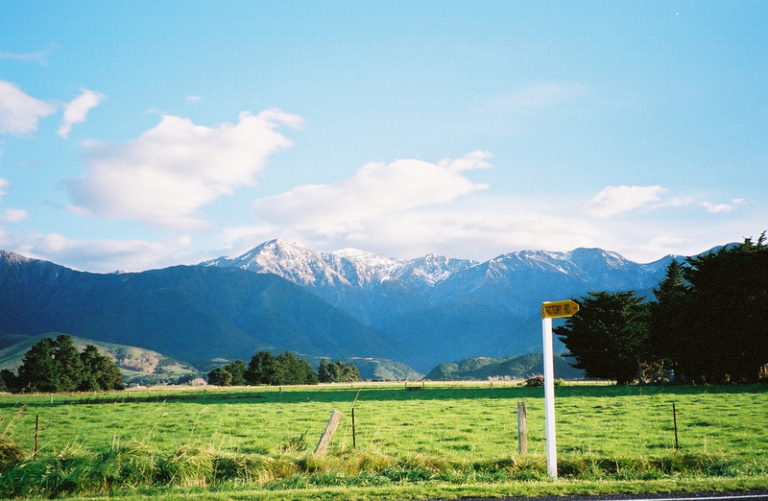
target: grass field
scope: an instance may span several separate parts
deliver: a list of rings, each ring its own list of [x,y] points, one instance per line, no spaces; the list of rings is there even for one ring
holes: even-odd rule
[[[26,457],[17,464],[6,463],[0,482],[0,497],[41,496],[197,497],[214,499],[261,498],[395,499],[477,495],[521,495],[590,492],[666,492],[676,490],[768,489],[768,385],[659,387],[563,386],[556,388],[557,430],[560,480],[554,482],[546,476],[543,389],[499,384],[432,384],[416,391],[405,391],[404,385],[376,385],[147,391],[89,394],[0,396],[0,432],[23,450]],[[326,455],[311,454],[333,408],[345,414]],[[528,409],[528,456],[517,455],[516,402],[525,401]],[[676,405],[680,451],[675,450],[672,403]],[[36,416],[39,420],[38,454],[33,458]],[[351,409],[354,404],[356,448],[353,444]]]

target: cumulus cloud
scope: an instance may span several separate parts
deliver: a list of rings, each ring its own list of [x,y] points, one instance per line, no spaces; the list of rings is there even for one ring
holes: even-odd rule
[[[32,97],[23,92],[18,86],[10,82],[0,80],[0,134],[22,135],[37,130],[39,120],[55,112],[57,108],[45,102]]]
[[[597,246],[603,231],[585,218],[573,219],[569,201],[562,200],[557,204],[549,204],[541,210],[531,210],[537,201],[524,197],[495,197],[479,191],[458,197],[446,203],[440,202],[399,210],[366,211],[364,217],[352,212],[345,221],[334,220],[332,224],[327,221],[288,219],[270,220],[270,225],[255,226],[251,228],[236,228],[228,240],[234,247],[218,254],[236,255],[261,242],[275,236],[301,242],[316,249],[327,250],[349,247],[356,247],[394,257],[414,257],[434,252],[455,257],[486,259],[502,253],[520,249],[568,250],[581,246]]]
[[[2,178],[0,178],[0,200],[6,193],[5,188],[9,187],[10,183],[6,180]]]
[[[0,223],[15,223],[23,220],[28,217],[28,211],[21,209],[6,209],[0,216]]]
[[[254,208],[260,217],[273,223],[303,227],[312,227],[316,231],[327,233],[348,231],[361,221],[367,220],[383,214],[398,213],[424,206],[450,202],[463,195],[488,188],[487,184],[475,183],[464,175],[465,171],[490,167],[487,153],[477,151],[459,159],[448,159],[435,163],[412,159],[402,159],[387,163],[370,163],[363,166],[351,177],[332,184],[299,186],[287,192],[255,201]]]
[[[714,203],[707,201],[702,201],[690,196],[686,196],[684,197],[674,197],[668,200],[662,202],[657,205],[659,207],[674,207],[697,206],[704,208],[708,213],[728,213],[735,209],[739,205],[745,201],[739,198],[733,199],[728,203]]]
[[[72,128],[73,124],[84,122],[90,110],[99,105],[101,101],[105,98],[104,94],[86,89],[83,89],[82,93],[76,98],[65,105],[64,112],[61,125],[57,132],[60,137],[67,138]]]
[[[190,246],[193,240],[187,235],[183,235],[156,242],[140,240],[84,240],[72,239],[57,233],[27,235],[22,237],[9,235],[0,240],[5,248],[14,248],[16,252],[29,257],[43,259],[76,269],[97,272],[110,272],[118,270],[131,271],[140,271],[151,268],[179,264],[177,254]]]
[[[584,205],[584,209],[587,214],[601,218],[608,218],[620,213],[632,210],[655,203],[661,200],[661,194],[668,190],[660,186],[623,186],[609,186],[605,188],[592,199]]]
[[[86,145],[87,171],[84,176],[65,182],[73,200],[72,209],[78,213],[105,218],[125,218],[162,226],[180,228],[199,228],[203,223],[198,210],[223,195],[232,194],[238,188],[254,185],[256,177],[265,168],[269,155],[292,145],[291,141],[276,130],[281,124],[297,128],[301,123],[301,118],[272,108],[255,115],[248,112],[241,112],[236,123],[226,123],[213,127],[197,125],[188,119],[169,115],[163,116],[159,124],[132,141],[122,144],[90,143]]]

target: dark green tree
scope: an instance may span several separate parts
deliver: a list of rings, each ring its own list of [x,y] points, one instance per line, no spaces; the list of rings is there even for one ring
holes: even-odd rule
[[[265,384],[269,385],[274,384],[275,367],[276,359],[272,353],[265,351],[260,351],[251,358],[244,376],[246,383],[250,385],[256,385]]]
[[[648,359],[648,307],[633,291],[624,292],[591,292],[579,301],[581,307],[579,313],[567,319],[565,325],[553,330],[563,342],[576,362],[571,365],[576,368],[583,369],[588,377],[616,380],[618,384],[629,382],[639,377],[642,363]]]
[[[221,367],[214,369],[208,373],[208,380],[209,384],[221,386],[239,386],[248,384],[245,377],[246,373],[248,369],[241,359]]]
[[[353,364],[343,364],[341,368],[341,375],[340,382],[355,382],[360,381],[360,375],[358,367]]]
[[[235,360],[235,361],[225,366],[224,369],[231,374],[232,378],[231,383],[232,386],[241,386],[246,384],[245,374],[247,370],[246,366],[242,360]]]
[[[232,374],[223,367],[219,367],[214,369],[208,373],[208,383],[212,385],[221,386],[231,386],[233,378]]]
[[[53,359],[56,369],[56,391],[76,391],[80,386],[84,378],[84,370],[80,355],[72,340],[71,336],[64,334],[57,336],[53,344]]]
[[[656,301],[649,304],[650,312],[649,335],[649,349],[654,357],[659,360],[665,362],[665,366],[672,369],[675,378],[679,380],[683,373],[690,373],[689,369],[683,370],[683,367],[689,368],[694,361],[687,354],[691,351],[691,347],[699,341],[690,337],[695,331],[689,328],[690,324],[691,297],[688,283],[685,278],[685,269],[683,265],[674,259],[668,266],[664,278],[657,288],[653,290]]]
[[[82,391],[111,390],[123,390],[123,384],[122,375],[114,360],[108,356],[102,355],[96,346],[88,344],[80,355],[80,359],[83,367],[83,379],[78,389]]]
[[[31,347],[24,356],[17,375],[8,370],[2,371],[2,377],[11,392],[36,392],[81,391],[123,389],[121,372],[111,357],[101,355],[95,346],[89,344],[82,353],[78,353],[69,335],[59,335],[56,340],[45,338]]]
[[[333,363],[327,358],[323,358],[320,363],[318,369],[318,374],[319,382],[325,383],[330,382],[336,382],[338,379],[338,368],[337,364]]]
[[[299,358],[290,351],[285,351],[276,357],[274,377],[272,384],[281,385],[315,384],[319,381],[317,374],[309,363],[305,360]]]
[[[32,346],[24,356],[15,381],[15,391],[20,392],[55,392],[58,388],[57,380],[58,376],[53,357],[55,348],[54,341],[49,338],[44,338],[39,342]]]
[[[768,249],[764,232],[755,243],[748,237],[743,243],[723,247],[716,251],[689,258],[683,275],[689,284],[687,326],[683,334],[690,345],[687,351],[670,354],[689,378],[710,382],[737,381],[755,381],[759,376],[761,370],[768,362]]]
[[[318,370],[318,378],[320,382],[352,382],[361,380],[358,368],[352,364],[346,364],[341,361],[331,362],[328,358],[323,358],[320,363]]]
[[[0,391],[4,391],[17,392],[16,389],[18,384],[17,380],[17,376],[11,371],[7,369],[3,369],[0,373]]]

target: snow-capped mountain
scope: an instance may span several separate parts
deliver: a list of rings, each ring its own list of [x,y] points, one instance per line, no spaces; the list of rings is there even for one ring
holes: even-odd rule
[[[98,274],[79,272],[54,264],[0,251],[0,348],[6,335],[63,332],[92,339],[146,347],[186,361],[219,357],[247,358],[260,349],[290,350],[317,357],[377,357],[401,361],[424,373],[444,361],[466,359],[478,355],[497,357],[541,351],[540,302],[582,296],[593,290],[634,290],[647,295],[661,280],[671,256],[650,264],[638,264],[602,249],[578,249],[568,252],[524,251],[507,253],[483,262],[432,255],[407,260],[390,258],[355,249],[323,252],[280,240],[265,243],[240,256],[209,261],[199,266],[180,266],[138,273]]]
[[[433,254],[410,260],[405,260],[390,258],[358,249],[349,248],[330,252],[319,252],[298,244],[277,239],[266,242],[251,250],[235,258],[227,258],[223,257],[201,263],[208,266],[234,267],[259,273],[274,273],[299,285],[314,287],[345,286],[362,288],[378,284],[390,280],[397,280],[412,286],[431,286],[448,278],[456,272],[478,264],[472,260],[451,259]]]
[[[576,249],[569,252],[521,251],[504,254],[484,262],[430,255],[408,260],[390,258],[355,249],[327,252],[319,252],[297,244],[273,239],[238,257],[215,259],[201,264],[208,266],[236,267],[258,273],[274,273],[307,289],[361,322],[411,347],[400,359],[421,370],[427,370],[435,363],[477,355],[502,356],[540,350],[540,305],[542,301],[580,297],[591,291],[634,290],[646,296],[661,281],[671,256],[649,264],[637,264],[615,253],[599,249]]]
[[[351,295],[358,299],[360,294],[368,295],[379,289],[401,289],[421,298],[415,302],[433,305],[454,301],[480,294],[488,301],[512,310],[519,310],[511,299],[523,299],[539,292],[544,295],[570,295],[582,294],[589,290],[631,290],[647,291],[658,283],[672,257],[667,257],[651,264],[637,264],[610,250],[580,248],[569,252],[532,251],[528,250],[508,253],[482,263],[474,260],[450,258],[433,254],[414,259],[395,259],[357,249],[346,249],[330,252],[319,252],[298,244],[280,240],[271,240],[235,258],[220,258],[202,263],[207,266],[235,267],[258,273],[272,273],[313,290],[344,310],[354,310],[354,305],[344,304],[343,297]],[[492,296],[494,292],[507,295],[497,301]],[[525,297],[518,297],[523,290]]]

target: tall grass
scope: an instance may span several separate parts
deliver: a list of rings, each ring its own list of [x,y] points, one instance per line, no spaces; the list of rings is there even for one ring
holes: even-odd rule
[[[443,456],[416,454],[398,456],[372,451],[351,451],[331,456],[316,456],[308,453],[296,456],[273,457],[219,450],[199,444],[186,444],[169,453],[162,453],[139,443],[99,450],[86,450],[80,443],[71,445],[53,456],[24,460],[3,472],[0,482],[0,496],[5,497],[50,497],[77,494],[103,494],[116,491],[155,487],[213,487],[225,485],[258,485],[265,489],[305,488],[312,486],[372,486],[411,482],[438,481],[457,484],[484,482],[503,482],[541,480],[547,479],[545,458],[538,456],[468,461]],[[645,480],[676,476],[684,477],[705,476],[730,477],[766,475],[765,467],[725,455],[697,453],[693,454],[674,454],[644,458],[609,458],[591,455],[569,456],[559,462],[559,473],[563,479]]]

